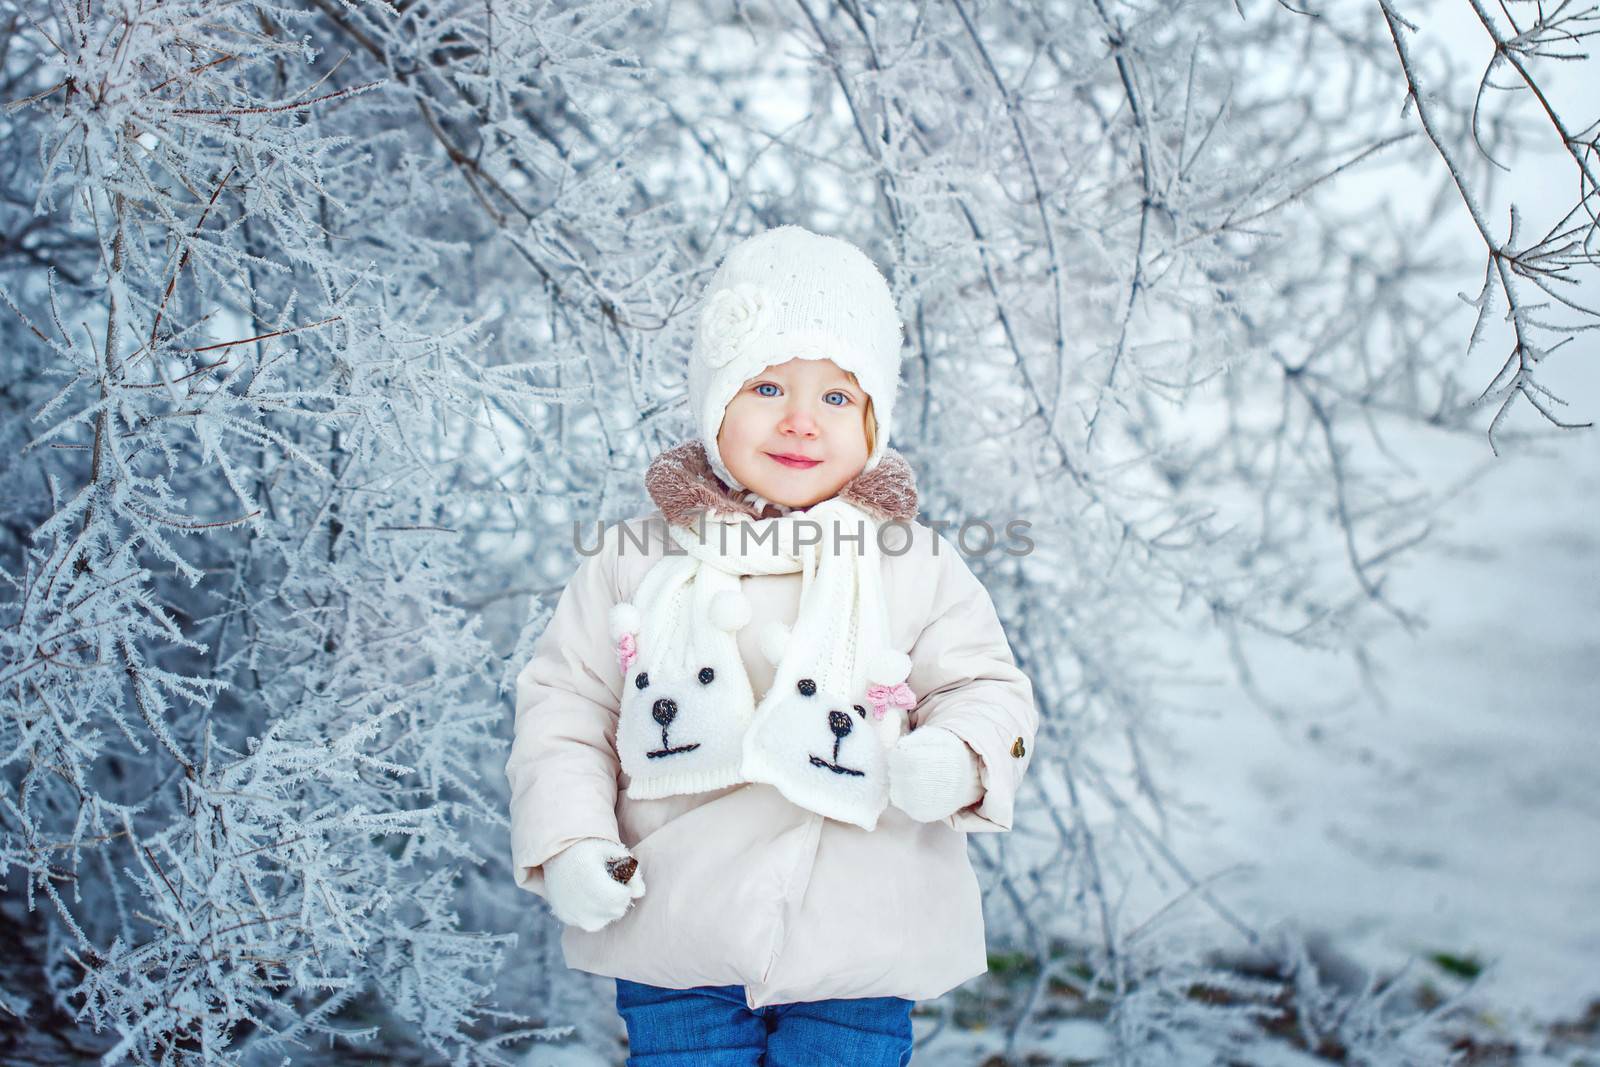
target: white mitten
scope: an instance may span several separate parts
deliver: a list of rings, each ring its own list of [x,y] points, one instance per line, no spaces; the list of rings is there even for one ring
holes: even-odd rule
[[[623,915],[633,901],[645,893],[643,875],[630,851],[620,844],[601,838],[583,838],[546,860],[544,865],[546,898],[558,919],[565,924],[577,926],[588,932],[597,931]],[[616,880],[628,874],[626,882]]]
[[[979,760],[975,752],[953,731],[934,726],[926,726],[905,734],[888,754],[889,802],[918,822],[939,821],[977,802],[983,795]]]

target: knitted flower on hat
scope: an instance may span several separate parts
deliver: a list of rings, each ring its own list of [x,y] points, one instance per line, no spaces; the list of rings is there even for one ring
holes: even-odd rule
[[[752,339],[760,337],[769,325],[772,315],[767,295],[759,286],[746,283],[714,291],[698,319],[696,340],[705,361],[713,367],[722,367],[737,357]]]

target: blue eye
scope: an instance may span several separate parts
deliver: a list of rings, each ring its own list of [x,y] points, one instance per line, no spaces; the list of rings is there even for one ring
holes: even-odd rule
[[[826,396],[838,396],[843,398],[843,403],[834,406],[844,406],[851,402],[849,394],[839,391],[832,391]]]
[[[773,393],[761,393],[761,389],[776,389],[777,387],[771,383],[759,383],[754,389],[761,395],[766,396],[771,396],[776,395]]]

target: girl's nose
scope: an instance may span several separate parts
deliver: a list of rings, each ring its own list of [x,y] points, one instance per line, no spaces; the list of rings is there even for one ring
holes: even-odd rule
[[[802,406],[788,408],[780,426],[784,431],[791,431],[808,436],[814,436],[817,429],[816,420],[808,409]]]

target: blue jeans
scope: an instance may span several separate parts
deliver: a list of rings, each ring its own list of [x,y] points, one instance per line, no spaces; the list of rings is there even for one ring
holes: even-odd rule
[[[627,1027],[630,1049],[626,1067],[839,1067],[903,1067],[911,1062],[913,1036],[910,1014],[913,1001],[896,997],[835,999],[747,1008],[744,987],[737,985],[668,989],[618,978],[616,982],[616,1007]]]

